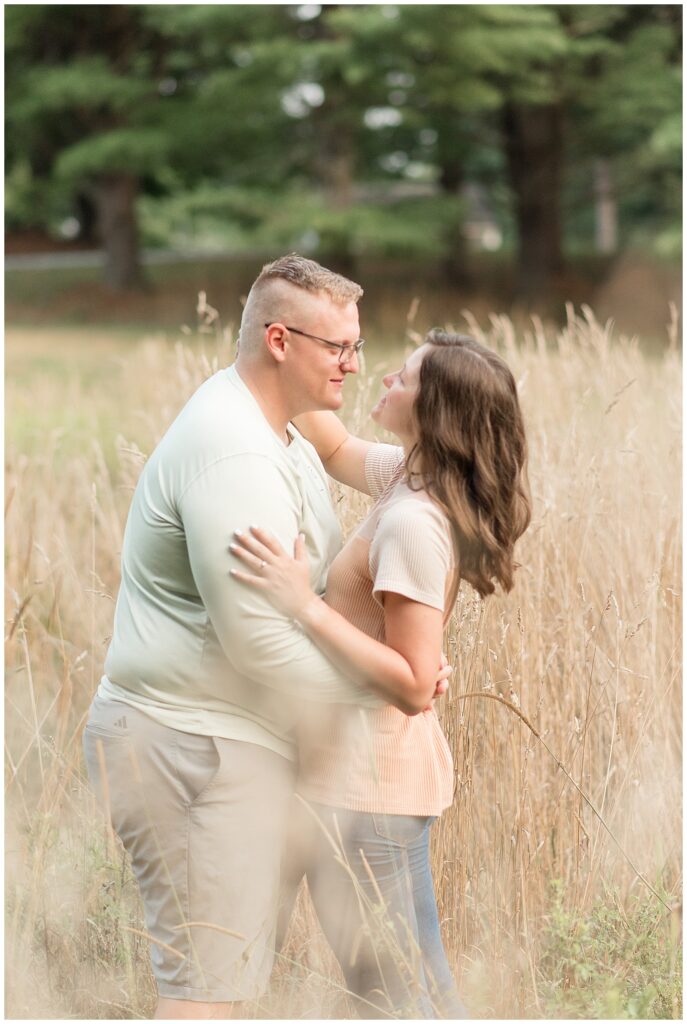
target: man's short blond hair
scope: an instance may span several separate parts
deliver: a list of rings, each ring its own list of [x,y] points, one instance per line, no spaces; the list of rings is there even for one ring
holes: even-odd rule
[[[363,289],[356,283],[322,266],[316,262],[293,252],[265,265],[253,284],[253,289],[259,288],[263,282],[282,280],[306,291],[314,293],[324,293],[336,303],[343,305],[353,302],[357,303],[363,294]]]

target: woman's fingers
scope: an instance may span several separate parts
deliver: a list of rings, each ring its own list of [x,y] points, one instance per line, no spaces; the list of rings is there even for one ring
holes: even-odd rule
[[[273,552],[260,541],[255,538],[251,534],[240,531],[234,531],[234,537],[235,539],[234,544],[241,545],[242,548],[248,551],[260,560],[272,559]]]
[[[269,532],[262,528],[257,526],[251,526],[250,529],[252,535],[275,555],[280,555],[284,553],[282,548],[279,543]]]
[[[264,588],[266,585],[266,581],[262,578],[253,574],[241,572],[240,570],[232,569],[229,574],[241,581],[259,588]]]
[[[307,554],[303,540],[300,536],[296,543],[297,559],[285,552],[269,532],[252,526],[250,532],[235,531],[235,541],[228,546],[231,553],[251,569],[253,574],[232,569],[231,577],[261,590],[277,610],[296,619],[306,606],[314,600],[319,600],[310,587]]]
[[[262,559],[245,548],[236,544],[230,544],[229,549],[233,555],[259,571],[262,566],[262,562],[267,560]]]

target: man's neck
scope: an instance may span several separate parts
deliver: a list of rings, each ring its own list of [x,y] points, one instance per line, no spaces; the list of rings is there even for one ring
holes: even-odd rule
[[[293,414],[287,407],[277,381],[254,364],[239,357],[234,364],[241,379],[253,396],[269,425],[283,443],[288,446],[290,439],[286,428]]]

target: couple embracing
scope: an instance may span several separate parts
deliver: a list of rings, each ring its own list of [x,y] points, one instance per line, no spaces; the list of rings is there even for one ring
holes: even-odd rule
[[[360,286],[294,253],[265,266],[251,288],[242,317],[237,360],[202,384],[174,421],[143,468],[127,520],[112,641],[83,738],[89,777],[129,855],[141,893],[158,991],[157,1019],[240,1017],[239,1003],[263,994],[304,874],[322,928],[340,964],[360,1017],[454,1018],[465,1016],[442,943],[429,861],[429,828],[454,797],[452,758],[432,703],[448,685],[441,636],[462,578],[482,596],[513,584],[515,542],[529,524],[525,436],[515,382],[502,358],[470,338],[433,330],[399,370],[384,377],[385,393],[371,412],[375,422],[396,436],[398,445],[367,442],[349,434],[338,418],[345,376],[358,371]],[[325,474],[374,498],[372,510],[343,546]]]

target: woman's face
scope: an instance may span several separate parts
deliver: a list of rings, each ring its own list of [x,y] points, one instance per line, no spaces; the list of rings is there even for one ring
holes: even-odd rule
[[[419,389],[420,367],[429,347],[426,343],[418,348],[410,355],[401,369],[386,375],[383,379],[384,386],[387,390],[371,411],[372,418],[381,426],[393,433],[406,445],[414,443],[417,435],[417,427],[413,412],[413,408]]]

